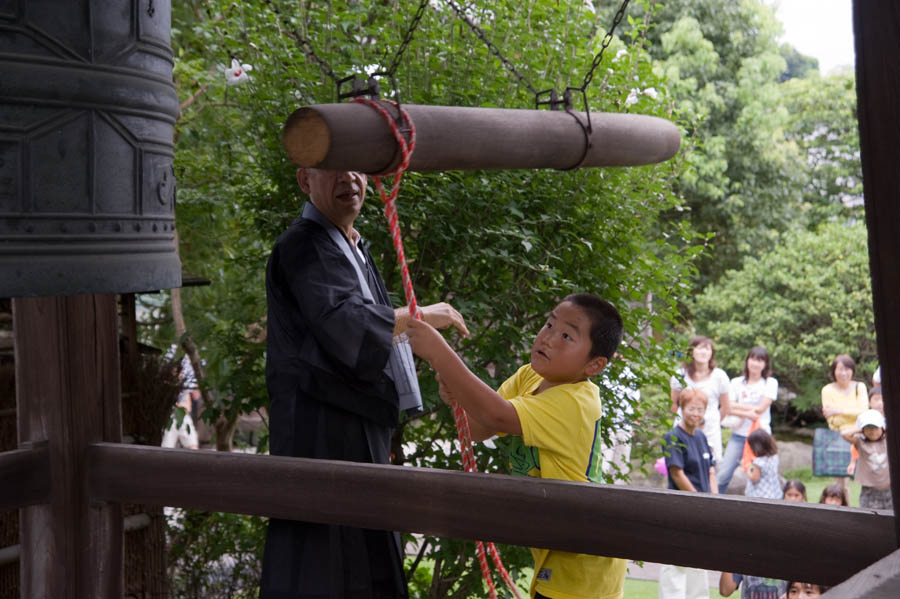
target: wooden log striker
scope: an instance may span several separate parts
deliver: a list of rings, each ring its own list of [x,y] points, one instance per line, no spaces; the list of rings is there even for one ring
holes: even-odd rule
[[[408,169],[415,171],[498,169],[571,168],[577,166],[639,166],[664,161],[675,155],[680,145],[680,133],[675,125],[661,118],[630,114],[591,113],[592,137],[590,146],[585,153],[586,133],[575,117],[586,124],[585,113],[575,112],[413,105],[404,105],[416,127],[417,144]],[[289,116],[284,128],[283,143],[291,160],[300,166],[381,174],[394,170],[400,158],[397,145],[386,122],[370,107],[357,103],[344,103],[301,107]]]

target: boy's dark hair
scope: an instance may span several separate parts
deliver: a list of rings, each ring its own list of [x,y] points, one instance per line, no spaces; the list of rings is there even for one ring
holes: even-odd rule
[[[747,438],[747,442],[755,455],[759,457],[774,455],[778,453],[777,445],[774,438],[768,432],[763,429],[756,429]]]
[[[744,361],[743,375],[746,380],[749,376],[749,373],[747,363],[751,357],[755,359],[764,361],[765,365],[761,374],[763,379],[767,379],[772,374],[771,362],[771,358],[767,350],[761,346],[754,346],[748,353]]]
[[[836,497],[840,499],[842,506],[849,506],[849,502],[847,490],[843,489],[837,484],[833,484],[824,488],[820,497],[819,503],[824,504],[827,497]]]
[[[786,595],[789,595],[791,587],[795,584],[812,584],[818,587],[820,594],[823,594],[828,591],[831,587],[826,585],[823,585],[815,583],[810,583],[798,581],[794,580],[787,583],[786,591]]]
[[[786,494],[788,490],[792,489],[797,491],[801,493],[804,499],[807,499],[807,495],[806,488],[803,482],[798,479],[792,479],[787,481],[786,481],[783,487],[783,494]]]
[[[563,301],[569,302],[584,310],[591,322],[590,335],[591,345],[590,358],[601,356],[611,360],[622,339],[624,326],[620,314],[612,304],[595,295],[586,293],[578,293],[566,296]]]

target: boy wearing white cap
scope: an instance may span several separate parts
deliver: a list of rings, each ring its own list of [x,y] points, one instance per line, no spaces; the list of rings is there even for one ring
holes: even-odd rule
[[[890,476],[885,435],[885,420],[882,413],[872,408],[863,412],[858,416],[855,429],[842,432],[842,437],[855,446],[860,455],[856,468],[855,479],[862,487],[860,495],[860,508],[893,510],[890,483]]]

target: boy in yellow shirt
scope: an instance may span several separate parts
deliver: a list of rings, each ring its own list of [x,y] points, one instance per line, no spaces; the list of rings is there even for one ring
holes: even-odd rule
[[[407,331],[414,352],[429,362],[438,375],[444,401],[458,402],[467,410],[473,440],[480,441],[499,433],[513,436],[510,459],[514,472],[536,477],[585,482],[600,482],[602,464],[600,422],[602,411],[598,387],[588,378],[601,373],[621,342],[623,322],[615,307],[599,297],[588,294],[574,294],[568,296],[550,312],[546,322],[534,340],[530,363],[523,366],[495,392],[470,371],[437,331],[423,321],[412,321]],[[627,560],[533,548],[535,575],[531,584],[531,596],[538,599],[621,599]]]

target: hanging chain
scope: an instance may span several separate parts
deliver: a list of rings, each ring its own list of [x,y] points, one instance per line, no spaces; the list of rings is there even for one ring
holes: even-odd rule
[[[611,26],[607,33],[602,41],[600,50],[594,58],[590,69],[586,75],[583,84],[580,89],[584,92],[593,79],[594,73],[597,68],[601,64],[604,51],[612,41],[613,35],[615,30],[623,18],[630,0],[623,0],[622,4],[615,15]]]
[[[398,49],[390,66],[386,72],[388,75],[393,76],[402,56],[413,38],[413,36],[424,14],[425,8],[429,5],[429,0],[421,0],[421,1],[401,44]]]
[[[277,6],[270,0],[265,0],[266,3],[277,16],[282,26],[286,28],[308,58],[317,63],[323,75],[328,76],[336,85],[339,80],[331,67],[327,62],[317,55],[310,41],[292,26],[288,20]]]
[[[478,38],[484,42],[492,54],[498,58],[502,63],[517,79],[522,84],[528,88],[533,95],[537,96],[539,92],[518,72],[514,65],[505,58],[498,47],[491,42],[486,36],[484,32],[477,26],[453,0],[446,0],[447,4],[456,12],[458,17],[466,23],[472,30]]]

